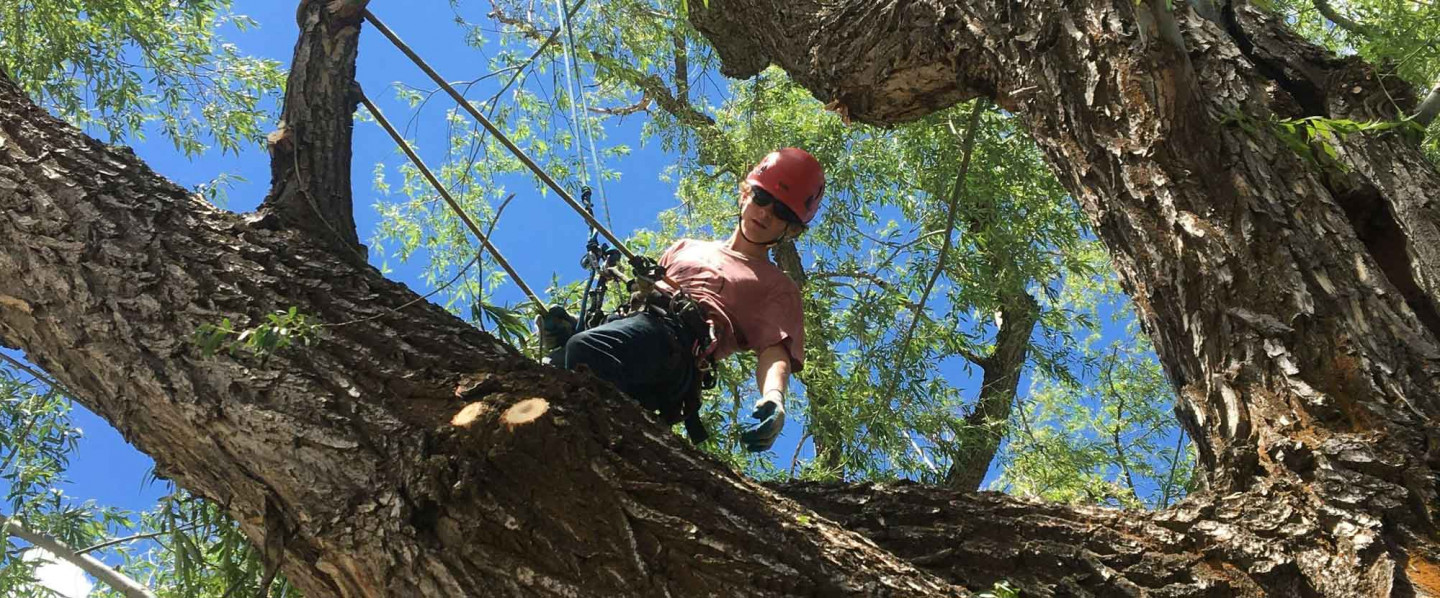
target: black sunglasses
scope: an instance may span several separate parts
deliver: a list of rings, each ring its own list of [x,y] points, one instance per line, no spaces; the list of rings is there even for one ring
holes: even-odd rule
[[[771,206],[772,212],[780,219],[790,223],[804,225],[804,223],[798,215],[789,207],[765,190],[758,187],[752,187],[752,201],[757,205],[761,207]]]

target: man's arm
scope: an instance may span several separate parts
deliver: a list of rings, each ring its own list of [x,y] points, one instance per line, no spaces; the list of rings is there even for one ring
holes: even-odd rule
[[[778,392],[783,403],[783,397],[788,387],[788,381],[791,371],[791,364],[788,351],[783,345],[777,343],[759,352],[757,356],[758,365],[757,370],[757,385],[764,397],[774,392]]]
[[[763,393],[750,417],[759,421],[748,427],[741,435],[741,441],[747,450],[754,452],[762,452],[770,449],[785,424],[785,412],[783,403],[791,368],[789,353],[782,344],[776,344],[758,352],[757,384]]]

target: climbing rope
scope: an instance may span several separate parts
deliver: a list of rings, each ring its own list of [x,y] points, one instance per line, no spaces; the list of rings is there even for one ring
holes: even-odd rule
[[[567,205],[584,219],[588,225],[601,234],[625,256],[632,264],[643,263],[643,259],[631,252],[618,238],[581,206],[579,202],[505,135],[502,131],[480,112],[421,58],[391,30],[367,9],[363,14],[367,21],[384,35],[428,76],[445,91],[464,109],[545,184],[559,196]]]
[[[375,105],[361,91],[360,101],[397,144],[437,192],[491,254],[496,261],[517,284],[538,309],[545,310],[546,306],[524,281],[487,237],[456,201],[401,135],[383,115]]]
[[[571,59],[571,48],[573,41],[569,29],[569,21],[566,16],[563,0],[556,0],[557,12],[561,19],[562,23],[557,32],[563,29],[568,41],[561,44],[566,84],[566,92],[569,96],[570,128],[576,144],[576,156],[581,168],[581,186],[589,186],[589,168],[585,160],[584,151],[581,146],[581,139],[584,129],[577,116],[575,82],[576,76],[574,66]]]
[[[583,91],[583,86],[579,86],[578,95],[582,109],[580,120],[575,124],[583,130],[591,155],[591,164],[595,167],[594,181],[599,190],[607,224],[611,223],[609,207],[603,180],[603,170],[596,147],[595,134],[592,123],[588,116],[590,112],[587,99]],[[564,0],[556,0],[558,13],[562,21],[561,26],[564,30],[568,42],[562,45],[564,50],[567,73],[567,87],[571,100],[570,104],[573,122],[575,120],[575,99],[577,95],[575,80],[580,79],[578,71],[578,58],[572,62],[571,57],[575,47],[572,24],[573,13],[566,13]],[[583,155],[583,150],[577,148],[582,168],[588,174]]]

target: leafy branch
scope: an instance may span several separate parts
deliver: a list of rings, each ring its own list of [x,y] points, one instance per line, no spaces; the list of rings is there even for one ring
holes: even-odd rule
[[[218,324],[204,324],[197,329],[194,340],[206,358],[224,350],[232,356],[243,350],[264,358],[277,351],[291,346],[296,343],[309,346],[319,325],[311,316],[299,312],[293,305],[288,311],[278,311],[267,315],[266,320],[259,325],[238,331],[227,316]]]
[[[1346,172],[1350,169],[1340,159],[1336,142],[1340,137],[1358,133],[1381,133],[1393,130],[1418,140],[1424,136],[1425,128],[1412,117],[1395,120],[1360,121],[1313,116],[1294,119],[1282,119],[1271,117],[1263,122],[1237,113],[1227,118],[1225,122],[1235,124],[1248,133],[1255,134],[1263,129],[1273,134],[1295,153],[1314,165],[1324,167],[1327,162]],[[1316,153],[1317,147],[1321,153]]]

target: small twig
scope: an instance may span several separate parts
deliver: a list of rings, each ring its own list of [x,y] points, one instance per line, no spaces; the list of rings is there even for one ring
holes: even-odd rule
[[[109,540],[75,551],[78,554],[84,554],[128,542],[140,540],[157,538],[166,534],[187,532],[202,526],[198,523],[171,530],[137,534],[130,536]]]
[[[22,449],[22,445],[38,420],[38,416],[28,417],[24,427],[19,435],[12,437],[16,440],[14,448],[6,458],[4,462],[0,464],[0,474],[8,470],[13,461],[18,456]],[[52,386],[50,393],[46,395],[46,398],[52,397],[56,389]]]
[[[481,259],[481,253],[477,249],[476,258],[472,263],[478,264],[476,287],[474,298],[477,303],[483,303],[484,299],[483,289],[484,279],[484,265]],[[494,215],[487,226],[486,235],[488,237],[492,235],[493,231],[505,209],[514,198],[516,194],[512,193],[505,198],[497,208]],[[483,317],[476,322],[480,330],[485,331]],[[468,270],[468,265],[466,269],[462,269],[461,274]]]
[[[20,361],[0,352],[0,360],[3,360],[20,370],[32,376],[33,378],[42,382],[53,388],[58,389],[65,395],[72,397],[76,395],[67,388],[29,367]]]
[[[1115,446],[1117,459],[1124,475],[1126,483],[1131,493],[1132,497],[1139,498],[1132,472],[1125,457],[1126,448],[1120,436],[1124,418],[1124,397],[1114,385],[1113,373],[1118,357],[1118,348],[1114,348],[1111,353],[1110,359],[1106,361],[1105,371],[1103,375],[1111,394],[1116,399],[1116,421],[1111,430],[1112,441]]]
[[[872,273],[861,271],[821,271],[817,272],[812,272],[808,275],[813,279],[856,278],[867,280],[886,291],[890,290],[890,283],[881,277]]]
[[[902,432],[912,448],[920,458],[923,464],[935,475],[940,473],[937,467],[929,458],[915,440],[908,429]]]
[[[808,425],[802,429],[802,433],[791,460],[788,476],[792,481],[795,476],[795,472],[797,468],[799,456],[804,444],[811,436]]]
[[[898,371],[904,366],[915,330],[929,296],[944,268],[952,242],[952,238],[958,213],[958,203],[965,190],[965,185],[981,114],[988,104],[986,99],[977,99],[974,104],[965,138],[963,142],[961,163],[951,195],[948,207],[947,223],[944,235],[945,239],[938,258],[936,267],[925,287],[902,341],[901,347],[894,365],[886,393],[882,396],[887,400],[894,391],[894,387],[898,380]]]
[[[1166,482],[1163,488],[1161,502],[1156,508],[1164,508],[1169,506],[1175,483],[1174,477],[1179,465],[1180,455],[1184,448],[1184,442],[1186,438],[1186,434],[1182,428],[1179,433],[1175,450],[1171,460]]]
[[[1374,35],[1374,30],[1369,27],[1340,14],[1330,3],[1330,0],[1312,0],[1313,5],[1324,17],[1343,29],[1351,33],[1368,36]]]
[[[626,116],[640,112],[647,111],[653,102],[648,95],[642,93],[641,99],[632,105],[615,108],[593,107],[589,108],[592,113],[610,116]]]

